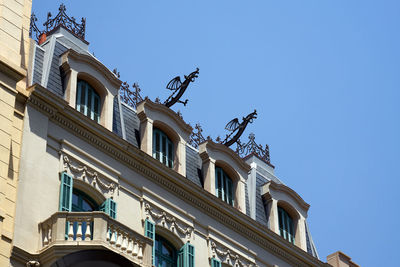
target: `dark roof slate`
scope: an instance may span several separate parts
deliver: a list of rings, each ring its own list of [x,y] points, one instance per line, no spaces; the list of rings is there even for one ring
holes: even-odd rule
[[[34,66],[32,78],[32,84],[41,84],[42,76],[43,72],[43,68],[44,52],[41,48],[35,45],[35,51]]]
[[[132,144],[137,147],[140,147],[140,137],[139,128],[140,124],[136,112],[125,104],[121,104],[123,123],[124,121],[125,130],[126,140]]]
[[[203,180],[201,170],[202,162],[198,152],[189,146],[186,146],[186,177],[190,180],[196,184],[201,187],[203,187]]]
[[[64,94],[59,66],[60,55],[64,53],[64,52],[69,49],[57,41],[55,45],[53,56],[51,62],[50,70],[47,84],[47,88],[58,96],[63,97]]]
[[[268,180],[260,175],[258,172],[256,175],[256,221],[257,221],[264,225],[268,225],[267,217],[265,211],[265,207],[260,193],[262,185],[265,184]]]
[[[113,132],[120,136],[120,137],[124,136],[122,134],[121,117],[120,114],[119,101],[118,95],[114,97],[113,106]]]

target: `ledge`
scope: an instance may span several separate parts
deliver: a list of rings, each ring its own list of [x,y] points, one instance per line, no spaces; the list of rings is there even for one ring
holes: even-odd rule
[[[142,121],[148,118],[152,120],[155,118],[149,117],[146,110],[147,108],[150,112],[152,111],[161,114],[163,114],[171,118],[184,133],[189,136],[192,132],[193,128],[188,124],[180,117],[179,118],[178,114],[171,109],[162,104],[156,103],[147,98],[139,103],[138,102],[137,108],[137,112],[138,118]],[[171,125],[168,126],[172,127]]]
[[[27,76],[27,71],[11,62],[7,59],[4,57],[0,55],[0,71],[1,71],[7,74],[13,78],[17,82],[21,80],[25,77]]]
[[[60,56],[61,60],[61,68],[65,71],[69,70],[70,68],[69,59],[72,59],[89,65],[96,69],[102,74],[103,74],[105,78],[111,82],[115,87],[119,88],[122,82],[122,81],[117,78],[116,75],[100,62],[91,56],[85,54],[81,54],[71,49],[69,49]]]
[[[302,208],[307,212],[310,206],[310,205],[303,200],[296,192],[287,186],[283,184],[279,184],[271,180],[263,185],[262,184],[261,191],[261,195],[265,195],[270,194],[272,190],[282,192],[289,196]]]
[[[203,161],[208,159],[209,155],[208,150],[219,152],[224,154],[231,158],[237,165],[240,168],[247,173],[251,170],[251,167],[238,155],[233,150],[226,146],[222,144],[213,142],[212,140],[206,140],[206,141],[200,144],[199,147],[199,154]],[[213,160],[217,160],[219,159],[215,159]]]

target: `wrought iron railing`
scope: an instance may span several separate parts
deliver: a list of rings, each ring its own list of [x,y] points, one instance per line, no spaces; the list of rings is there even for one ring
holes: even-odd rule
[[[244,157],[245,157],[251,154],[254,154],[264,161],[270,164],[270,156],[269,147],[266,143],[265,148],[255,142],[255,135],[256,134],[252,133],[249,136],[249,140],[247,143],[243,144],[238,139],[237,144],[236,151],[235,151],[239,156]]]
[[[85,40],[86,18],[81,18],[81,23],[78,23],[74,17],[69,17],[66,13],[66,8],[64,4],[61,4],[59,8],[58,14],[52,19],[52,14],[48,11],[47,20],[43,25],[46,29],[41,31],[36,25],[37,19],[34,13],[32,13],[30,23],[30,29],[29,33],[31,38],[36,38],[37,41],[42,33],[47,34],[59,26],[62,26],[68,30],[73,34],[79,38]]]

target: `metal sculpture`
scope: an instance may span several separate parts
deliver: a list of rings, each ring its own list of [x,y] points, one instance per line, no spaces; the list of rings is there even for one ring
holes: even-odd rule
[[[231,131],[221,143],[229,147],[230,146],[236,142],[237,142],[240,137],[243,133],[248,124],[253,122],[253,120],[257,118],[257,113],[255,109],[254,112],[251,113],[242,119],[242,123],[239,124],[239,122],[238,118],[236,118],[230,121],[225,127],[225,129]],[[236,134],[232,137],[230,137],[234,134]]]
[[[47,17],[47,21],[43,24],[46,28],[46,33],[54,29],[58,26],[61,25],[63,26],[71,32],[78,37],[82,39],[85,39],[85,26],[86,22],[85,18],[81,18],[81,24],[77,23],[74,17],[69,17],[66,13],[66,8],[64,4],[61,4],[59,8],[59,13],[53,18],[51,18],[51,14],[49,11]]]
[[[190,82],[194,82],[195,78],[197,78],[199,73],[199,68],[196,68],[196,71],[192,72],[188,76],[184,75],[185,80],[182,83],[179,76],[176,77],[169,82],[166,87],[169,90],[173,91],[173,92],[167,99],[163,104],[168,107],[170,107],[176,103],[180,103],[184,104],[185,107],[188,101],[189,100],[181,101],[180,99],[184,93],[190,83]]]
[[[244,157],[249,155],[252,154],[256,154],[259,158],[268,163],[270,163],[270,156],[269,147],[266,143],[265,148],[255,142],[255,134],[251,132],[249,136],[249,140],[246,144],[242,144],[239,139],[238,141],[237,139],[237,145],[236,152],[240,157]]]

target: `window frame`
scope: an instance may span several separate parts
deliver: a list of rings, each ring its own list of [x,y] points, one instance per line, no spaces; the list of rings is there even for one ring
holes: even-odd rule
[[[98,123],[100,123],[101,103],[101,98],[97,91],[86,81],[79,78],[77,82],[76,97],[76,109],[83,114]]]
[[[294,219],[293,221],[293,219],[287,211],[283,208],[278,206],[278,216],[279,230],[281,237],[293,244],[295,244]]]
[[[174,168],[174,156],[175,158],[174,152],[175,154],[174,144],[167,134],[160,129],[158,128],[153,128],[153,158],[157,159],[158,160],[163,164],[170,168]]]
[[[223,168],[216,166],[215,169],[215,195],[223,201],[232,206],[234,206],[235,201],[234,200],[234,184],[232,179],[223,169]]]

